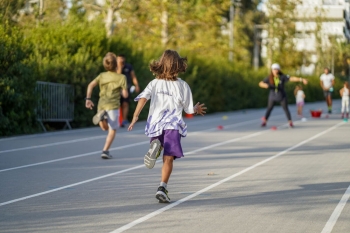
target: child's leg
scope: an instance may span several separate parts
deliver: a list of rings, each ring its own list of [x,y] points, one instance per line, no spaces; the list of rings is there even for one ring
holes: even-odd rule
[[[119,126],[119,109],[114,109],[116,110],[109,110],[106,112],[107,118],[107,122],[106,120],[102,121],[105,122],[108,124],[107,126],[102,123],[104,125],[100,126],[103,130],[102,126],[108,129],[108,133],[103,150],[101,157],[105,159],[111,159],[112,157],[109,153],[109,149],[111,145],[112,144],[116,134],[116,130]]]
[[[106,120],[103,120],[99,122],[99,124],[100,128],[104,131],[108,130],[108,124]]]
[[[165,155],[163,157],[163,164],[162,171],[161,182],[163,182],[167,184],[169,180],[170,176],[172,172],[173,166],[174,157],[173,156]]]
[[[297,109],[297,113],[300,117],[301,113],[301,108],[300,104],[298,104]]]
[[[103,148],[103,151],[108,151],[115,137],[116,133],[116,129],[111,129],[111,127],[108,131],[108,133],[105,144]]]

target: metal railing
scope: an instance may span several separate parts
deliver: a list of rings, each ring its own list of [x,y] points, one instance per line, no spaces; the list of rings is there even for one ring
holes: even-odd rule
[[[38,95],[38,101],[36,111],[36,117],[42,128],[46,133],[46,129],[42,122],[66,122],[65,128],[72,129],[69,122],[73,120],[74,116],[74,87],[71,85],[54,83],[38,81],[36,83],[36,91]]]

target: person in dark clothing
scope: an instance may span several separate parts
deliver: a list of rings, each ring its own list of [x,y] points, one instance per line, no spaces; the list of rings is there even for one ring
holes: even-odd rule
[[[120,126],[123,127],[129,124],[127,117],[128,117],[129,106],[131,90],[131,89],[134,84],[136,93],[140,93],[140,89],[136,75],[131,64],[126,63],[126,59],[125,55],[119,54],[117,57],[117,73],[125,75],[126,77],[128,92],[129,94],[127,98],[121,97],[120,102],[121,102],[122,114],[123,120]]]
[[[290,112],[288,108],[287,97],[285,90],[285,85],[288,81],[295,82],[303,82],[306,86],[307,80],[303,78],[286,75],[281,71],[279,64],[275,63],[271,67],[271,72],[269,76],[259,83],[259,86],[262,88],[269,89],[268,105],[266,113],[261,126],[265,127],[268,119],[276,102],[280,103],[287,117],[290,127],[293,127],[293,123],[292,121]]]

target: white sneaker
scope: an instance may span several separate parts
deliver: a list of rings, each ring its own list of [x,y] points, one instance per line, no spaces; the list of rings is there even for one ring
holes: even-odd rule
[[[94,125],[98,125],[100,121],[101,121],[103,120],[106,113],[106,112],[105,110],[102,110],[98,111],[95,115],[92,120]]]
[[[150,148],[144,158],[144,163],[147,168],[151,169],[153,168],[155,164],[157,159],[160,155],[162,148],[160,141],[157,138],[150,143]]]

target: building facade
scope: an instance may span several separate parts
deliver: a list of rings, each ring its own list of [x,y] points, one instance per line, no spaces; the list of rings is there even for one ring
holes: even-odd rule
[[[295,36],[293,39],[296,50],[305,54],[304,63],[301,68],[301,73],[306,74],[313,74],[315,70],[315,65],[319,59],[317,51],[320,47],[324,49],[330,49],[332,45],[331,41],[341,42],[350,41],[350,16],[349,9],[350,5],[349,0],[304,0],[295,7],[294,18],[296,19],[295,24]],[[268,30],[262,30],[262,39],[261,56],[267,58],[267,44],[269,39],[268,34]],[[269,16],[269,9],[265,6],[261,9]],[[328,66],[332,67],[332,59],[330,59]]]

